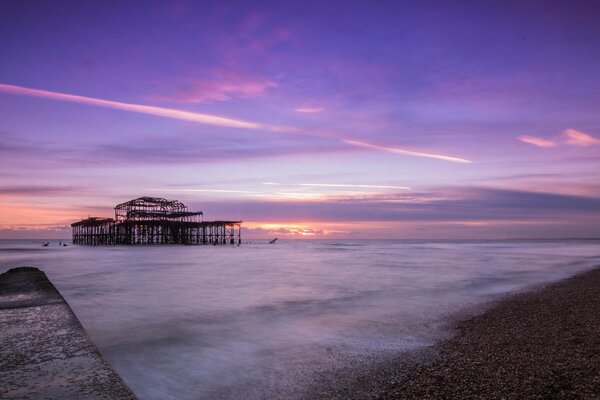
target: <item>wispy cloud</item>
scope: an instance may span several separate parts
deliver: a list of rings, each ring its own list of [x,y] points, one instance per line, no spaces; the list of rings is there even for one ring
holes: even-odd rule
[[[517,137],[520,141],[543,148],[548,148],[560,145],[579,146],[585,147],[600,144],[600,140],[586,133],[573,129],[566,129],[557,137],[553,140],[545,139],[533,136],[524,135]]]
[[[161,192],[184,192],[192,193],[196,192],[201,193],[217,193],[228,194],[226,193],[235,194],[256,194],[260,192],[242,190],[226,189],[174,189],[152,188],[150,189],[145,189],[146,191]]]
[[[51,186],[23,185],[17,186],[0,186],[0,196],[4,195],[15,196],[46,196],[58,194],[67,194],[80,193],[85,189],[80,187],[64,186]]]
[[[440,154],[416,151],[394,147],[388,147],[351,139],[345,138],[338,134],[332,135],[291,127],[279,126],[202,113],[193,112],[161,107],[127,103],[69,94],[29,88],[14,85],[0,84],[0,92],[49,99],[53,100],[78,103],[145,114],[209,125],[226,127],[290,133],[318,137],[334,138],[342,142],[353,146],[372,149],[410,156],[430,158],[459,163],[472,163],[468,159]]]
[[[357,188],[380,189],[390,189],[409,190],[412,188],[405,186],[383,185],[356,184],[348,184],[326,183],[307,183],[285,184],[274,182],[263,182],[264,185],[290,186],[322,187],[337,188]]]
[[[518,137],[519,140],[525,143],[544,148],[547,148],[556,146],[556,143],[553,141],[537,137],[525,135],[523,135]]]
[[[318,113],[324,110],[322,109],[324,108],[317,108],[305,107],[301,107],[295,109],[296,112],[305,113]]]
[[[224,202],[212,201],[203,201],[197,205],[213,214],[230,215],[243,215],[245,220],[286,222],[303,221],[505,221],[552,221],[578,218],[590,215],[597,217],[600,207],[600,198],[595,197],[566,195],[550,193],[482,188],[454,188],[439,188],[431,192],[414,194],[408,193],[383,194],[360,197],[349,197],[342,202],[338,197],[322,198],[317,201],[308,201],[301,197],[273,198],[267,203],[261,200],[251,201],[247,199]]]
[[[182,84],[178,85],[179,89],[175,93],[165,96],[156,96],[152,99],[164,100],[183,103],[209,103],[225,101],[235,98],[249,98],[262,95],[269,89],[279,87],[275,81],[264,78],[240,75],[229,71],[217,71],[212,73],[209,78],[201,79],[196,78],[188,80]]]
[[[30,176],[33,170],[47,171],[51,168],[69,166],[105,166],[107,162],[114,166],[160,164],[164,166],[180,164],[197,164],[228,160],[239,160],[279,157],[294,155],[311,155],[349,151],[346,147],[340,146],[335,140],[301,135],[286,135],[278,138],[264,137],[257,138],[249,135],[244,131],[228,131],[228,140],[224,142],[222,136],[219,132],[200,135],[181,134],[173,133],[168,136],[148,135],[141,136],[131,135],[128,140],[122,140],[118,143],[104,141],[102,137],[97,137],[100,143],[87,143],[76,145],[69,141],[51,139],[45,140],[42,144],[34,138],[24,135],[0,133],[0,176]]]
[[[378,150],[392,153],[412,156],[419,157],[432,158],[447,161],[459,163],[471,163],[472,161],[462,158],[439,154],[425,152],[421,152],[395,147],[382,146],[360,141],[348,139],[343,139],[342,142],[356,146]]]
[[[290,129],[270,125],[214,115],[180,110],[168,108],[120,102],[95,98],[23,87],[12,85],[0,84],[0,92],[43,98],[54,100],[78,103],[145,114],[209,125],[237,128],[276,131],[284,131]]]
[[[572,129],[566,129],[562,134],[565,140],[565,144],[576,146],[587,146],[596,145],[600,144],[600,140],[586,133]]]
[[[263,185],[289,188],[296,187],[300,187],[344,189],[354,189],[351,191],[331,191],[315,193],[302,191],[282,190],[271,191],[269,190],[262,191],[221,188],[187,188],[183,189],[173,188],[148,188],[143,190],[150,192],[184,193],[191,194],[198,193],[207,194],[211,193],[225,195],[240,195],[247,198],[258,198],[267,200],[284,201],[347,201],[348,199],[356,201],[367,198],[372,199],[382,194],[381,189],[394,190],[410,190],[410,188],[404,186],[382,185],[342,184],[305,183],[291,184],[285,184],[273,182],[263,182]],[[356,189],[370,189],[368,192],[362,191],[356,191]],[[379,189],[380,191],[373,192],[373,189]],[[241,196],[232,196],[238,198]]]

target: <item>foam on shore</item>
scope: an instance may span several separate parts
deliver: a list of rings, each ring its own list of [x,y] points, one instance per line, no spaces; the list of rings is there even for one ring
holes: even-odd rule
[[[323,399],[512,399],[520,398],[535,399],[600,399],[600,266],[592,270],[536,290],[507,297],[482,314],[456,323],[454,337],[420,352],[400,354],[395,358],[364,366],[359,370],[335,374],[321,382],[308,397]]]
[[[102,356],[90,339],[67,303],[43,272],[36,268],[23,267],[12,269],[0,276],[0,399],[66,399],[70,398],[87,399],[115,399],[130,400],[136,397]]]

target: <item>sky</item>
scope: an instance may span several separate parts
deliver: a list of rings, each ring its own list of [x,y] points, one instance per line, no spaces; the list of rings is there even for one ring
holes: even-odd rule
[[[69,238],[71,223],[89,216],[112,216],[114,205],[143,195],[177,199],[211,219],[243,220],[243,237],[439,239],[600,238],[600,4],[595,1],[377,1],[204,1],[0,2],[0,238]]]

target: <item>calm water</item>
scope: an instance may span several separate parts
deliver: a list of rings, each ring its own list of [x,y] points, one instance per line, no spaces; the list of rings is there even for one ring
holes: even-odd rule
[[[353,365],[370,357],[422,346],[439,338],[447,314],[482,303],[497,295],[540,283],[561,279],[600,263],[600,241],[510,241],[460,242],[438,241],[281,241],[274,245],[255,243],[232,247],[219,246],[111,247],[58,247],[54,241],[45,249],[38,241],[0,241],[0,273],[13,266],[28,265],[42,268],[63,294],[101,350],[133,390],[143,399],[185,399],[294,398],[310,385],[318,374],[335,367]]]

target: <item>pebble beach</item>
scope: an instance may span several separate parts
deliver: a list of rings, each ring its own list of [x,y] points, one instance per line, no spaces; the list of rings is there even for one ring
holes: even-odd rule
[[[418,353],[406,354],[366,368],[366,373],[359,376],[336,377],[336,383],[331,383],[310,397],[325,399],[583,399],[600,399],[600,266],[563,281],[504,298],[482,314],[457,322],[454,326],[454,337]]]

